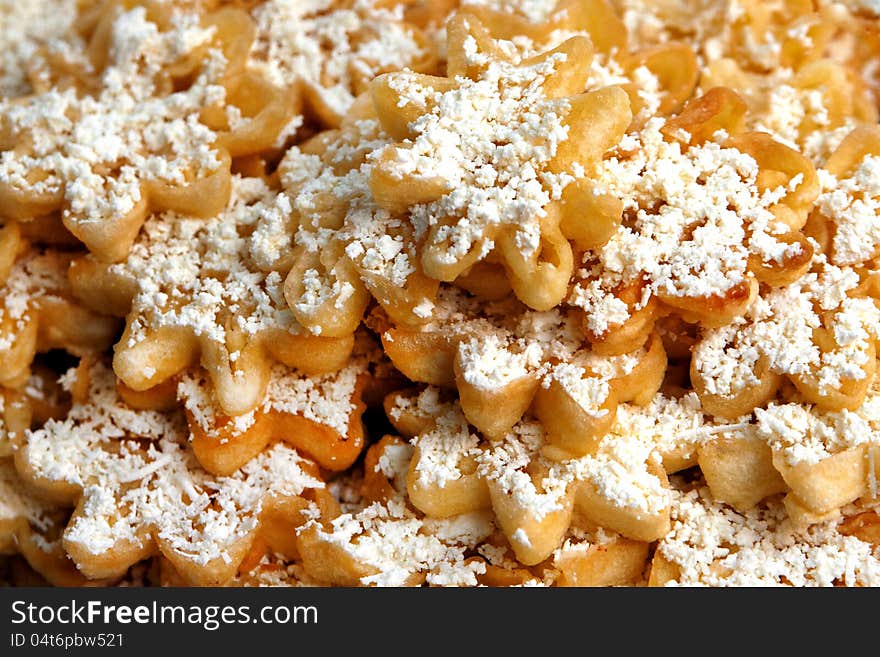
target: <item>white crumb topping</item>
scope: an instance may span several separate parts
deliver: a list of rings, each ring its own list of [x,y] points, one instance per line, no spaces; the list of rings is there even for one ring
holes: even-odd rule
[[[84,45],[72,26],[77,14],[77,2],[73,0],[33,0],[25,3],[15,0],[3,0],[0,4],[0,43],[4,44],[0,57],[0,97],[20,97],[34,91],[34,83],[41,87],[51,85],[48,60],[57,57],[72,64],[87,66],[81,54]]]
[[[459,343],[458,356],[463,378],[470,384],[482,389],[489,390],[501,389],[528,374],[528,355],[523,352],[512,352],[505,343],[495,335],[491,334],[484,337],[467,339]]]
[[[4,330],[0,331],[0,351],[10,349],[13,345],[18,335],[33,318],[33,314],[41,299],[59,298],[69,292],[66,271],[70,259],[59,253],[49,252],[42,253],[36,250],[29,250],[17,259],[0,291],[0,317]]]
[[[854,116],[831,114],[837,102],[827,85],[815,85],[815,72],[811,75],[805,66],[800,71],[779,64],[762,74],[745,73],[730,59],[726,59],[724,68],[734,74],[731,80],[722,79],[716,82],[731,86],[748,102],[749,110],[745,118],[747,129],[768,133],[777,141],[805,154],[818,164],[825,160],[859,121]],[[796,28],[805,32],[816,27],[824,21],[830,22],[830,15],[820,16],[818,12],[812,19],[802,20]],[[824,63],[833,66],[832,59],[847,60],[847,55],[833,56]],[[819,11],[833,14],[835,5],[830,4]],[[827,45],[831,48],[842,42],[836,39]],[[849,19],[843,18],[843,26]]]
[[[730,30],[741,12],[740,2],[718,2],[714,0],[696,0],[686,3],[669,0],[616,0],[614,3],[625,24],[632,47],[642,47],[682,40],[692,44],[707,62],[722,56],[719,45],[730,42]]]
[[[129,409],[112,391],[113,374],[101,364],[91,369],[89,402],[74,407],[65,420],[49,420],[41,429],[27,432],[23,456],[36,476],[51,483],[81,487],[83,512],[65,531],[66,540],[76,542],[91,554],[101,554],[123,540],[140,545],[146,535],[161,539],[169,547],[189,559],[203,565],[215,559],[228,559],[227,547],[256,528],[263,500],[268,494],[299,495],[307,488],[321,488],[324,484],[304,471],[305,460],[294,450],[280,443],[270,447],[229,477],[215,477],[202,470],[186,447],[185,425],[179,416]]]
[[[545,462],[538,454],[544,442],[543,428],[535,422],[521,421],[501,440],[493,442],[477,459],[479,475],[489,481],[497,483],[502,491],[516,501],[517,505],[531,514],[539,521],[548,514],[562,509],[567,491],[572,480],[571,471],[561,464]],[[527,469],[534,459],[547,465],[547,474],[535,481]]]
[[[605,356],[586,351],[579,351],[573,358],[574,362],[588,372],[605,380],[609,380],[631,374],[646,355],[646,351],[643,347],[633,352],[611,356]]]
[[[622,325],[630,318],[630,312],[626,303],[609,291],[603,288],[602,282],[596,278],[577,281],[569,301],[572,305],[583,309],[587,328],[595,335],[600,336],[608,332],[611,327]]]
[[[374,469],[392,482],[398,493],[403,494],[406,489],[406,476],[414,451],[413,446],[403,442],[385,445]]]
[[[416,305],[413,309],[415,315],[423,319],[427,319],[431,317],[434,309],[434,303],[428,299],[424,299]]]
[[[611,325],[622,324],[629,312],[607,292],[617,287],[644,280],[649,294],[691,298],[724,297],[753,277],[747,268],[750,254],[765,262],[782,262],[784,258],[800,253],[800,245],[786,245],[776,238],[788,229],[777,221],[769,208],[788,192],[788,187],[759,192],[757,182],[759,167],[751,155],[711,142],[683,150],[678,142],[667,142],[660,132],[665,120],[657,117],[622,142],[619,153],[601,161],[596,175],[603,189],[623,198],[625,210],[634,220],[621,226],[606,244],[587,256],[568,302],[584,310],[589,327],[600,335]]]
[[[560,508],[562,497],[572,482],[588,481],[607,499],[620,507],[655,512],[668,506],[668,494],[664,485],[650,470],[654,465],[652,460],[665,452],[684,449],[693,450],[702,441],[721,431],[739,429],[742,425],[710,425],[701,413],[698,399],[693,393],[680,400],[659,396],[646,408],[621,403],[616,421],[594,455],[560,462],[548,462],[539,454],[546,441],[542,426],[525,418],[501,441],[481,445],[478,435],[473,434],[457,402],[439,403],[436,388],[429,387],[417,398],[400,398],[390,414],[399,417],[402,412],[417,413],[431,420],[430,426],[411,440],[422,453],[415,470],[422,482],[443,487],[447,481],[462,477],[461,464],[466,461],[477,463],[477,475],[488,481],[495,481],[525,509],[539,518]],[[530,467],[541,463],[547,473],[537,484],[530,476]]]
[[[546,377],[543,384],[548,386],[550,381],[554,381],[560,384],[562,388],[580,407],[587,414],[597,418],[603,417],[608,414],[608,409],[602,407],[608,400],[611,390],[608,380],[592,376],[584,376],[584,369],[575,365],[566,363],[561,363],[552,367],[550,374]]]
[[[788,464],[793,466],[802,463],[815,464],[832,455],[864,444],[880,445],[880,395],[874,387],[857,411],[822,412],[801,403],[771,404],[765,409],[756,409],[757,433],[775,450],[781,452]]]
[[[557,309],[541,312],[530,310],[511,300],[485,304],[454,287],[441,287],[436,301],[432,320],[423,326],[423,330],[441,332],[459,338],[457,353],[463,377],[470,384],[487,391],[498,391],[514,381],[528,375],[536,376],[546,388],[555,380],[588,412],[602,417],[607,411],[599,408],[606,400],[610,391],[608,381],[631,373],[645,355],[644,349],[618,356],[606,357],[589,352],[585,347],[585,338],[575,319]]]
[[[519,567],[519,563],[514,559],[509,556],[509,551],[506,547],[486,542],[477,547],[477,552],[486,559],[489,564],[510,570],[514,569]]]
[[[563,499],[570,485],[576,482],[587,482],[607,501],[619,507],[649,513],[660,512],[669,505],[668,492],[663,482],[649,470],[657,452],[657,447],[650,434],[634,435],[624,433],[625,428],[617,425],[601,440],[596,453],[588,456],[556,462],[547,461],[539,452],[545,443],[543,428],[538,424],[524,419],[501,441],[494,442],[477,457],[479,475],[489,481],[494,481],[525,510],[539,520],[549,513],[562,509]],[[540,465],[544,474],[536,481],[529,472],[534,465]]]
[[[275,365],[272,369],[266,393],[260,406],[246,413],[230,418],[237,432],[244,432],[256,422],[256,413],[267,414],[272,412],[301,417],[330,428],[343,436],[349,434],[349,425],[355,406],[353,400],[358,376],[365,372],[365,363],[356,361],[336,373],[317,376],[306,376],[282,365]],[[225,415],[217,404],[210,385],[203,373],[190,372],[183,376],[178,385],[178,396],[197,424],[208,435],[215,434],[219,425],[218,418]]]
[[[431,414],[433,424],[431,428],[415,437],[412,441],[413,445],[419,448],[420,456],[415,468],[419,481],[422,485],[443,488],[448,482],[460,479],[463,475],[461,469],[464,461],[468,460],[472,461],[482,453],[479,435],[472,432],[466,418],[457,403],[448,403],[437,407]],[[427,410],[422,404],[420,395],[419,406],[423,413]]]
[[[765,359],[775,373],[793,375],[809,375],[815,379],[820,393],[840,386],[846,380],[862,380],[871,342],[876,339],[880,325],[880,312],[870,299],[847,296],[859,285],[859,277],[853,270],[828,264],[820,253],[814,259],[814,270],[789,285],[772,289],[756,299],[745,315],[726,326],[706,331],[694,350],[695,363],[704,380],[708,393],[731,397],[746,387],[759,382],[753,367],[761,359]],[[831,348],[820,348],[814,340],[814,331],[821,328],[827,330],[837,343]]]
[[[404,395],[396,395],[389,412],[391,418],[398,420],[406,413],[425,418],[433,418],[443,412],[448,406],[440,400],[440,389],[433,386],[428,386],[415,397]]]
[[[633,435],[619,432],[616,426],[601,441],[596,454],[568,462],[567,466],[572,472],[573,479],[590,483],[603,498],[618,508],[657,514],[669,506],[669,491],[659,477],[648,470],[657,455],[655,443],[646,435]]]
[[[876,16],[880,15],[880,2],[877,0],[843,0],[844,5],[856,11],[863,11]]]
[[[356,0],[343,6],[331,0],[270,0],[254,8],[253,14],[257,27],[257,35],[251,58],[250,65],[266,74],[276,85],[286,87],[305,83],[338,118],[344,116],[358,94],[364,91],[367,82],[380,73],[412,67],[427,56],[426,46],[414,28],[403,21],[403,6],[394,7],[374,0]]]
[[[130,436],[151,440],[158,440],[166,436],[173,436],[180,432],[183,426],[176,415],[170,415],[156,411],[134,409],[125,404],[118,395],[116,386],[117,380],[112,370],[102,362],[96,362],[88,368],[88,401],[84,404],[76,404],[64,420],[51,420],[52,424],[65,434],[69,432],[92,432],[107,439],[119,439]],[[64,379],[72,383],[79,374],[78,370],[73,369],[68,371]],[[77,467],[74,463],[58,463],[58,467]]]
[[[741,424],[731,425],[712,423],[703,413],[699,398],[694,392],[689,392],[680,398],[670,397],[659,392],[646,406],[637,406],[633,404],[619,404],[616,414],[614,432],[619,435],[628,436],[653,444],[660,455],[682,452],[684,456],[692,454],[700,444],[721,431],[729,431],[742,428]]]
[[[315,526],[319,538],[342,549],[372,573],[361,578],[362,584],[376,586],[400,586],[409,582],[414,575],[425,574],[427,583],[442,586],[476,586],[476,575],[485,573],[485,563],[478,561],[465,561],[465,554],[491,533],[492,524],[484,514],[476,514],[443,520],[422,520],[412,514],[401,500],[391,500],[387,504],[375,503],[356,513],[346,513],[331,521],[329,529],[325,529],[315,521],[310,521],[300,530]]]
[[[271,191],[260,179],[234,177],[232,197],[226,210],[211,220],[192,219],[168,214],[149,219],[125,262],[110,267],[112,272],[130,279],[136,287],[130,318],[129,347],[147,338],[150,331],[164,327],[186,327],[196,336],[226,349],[231,362],[234,350],[227,347],[229,331],[255,339],[264,331],[278,329],[297,334],[302,329],[295,321],[283,297],[283,277],[276,271],[264,271],[255,265],[252,253],[262,247],[255,229],[265,217],[285,212],[290,203],[285,196]]]
[[[511,541],[517,543],[521,546],[526,549],[531,549],[532,545],[527,533],[521,526],[515,530],[511,536]]]
[[[366,503],[362,495],[362,488],[364,480],[364,473],[359,470],[350,470],[335,478],[327,484],[327,490],[339,504],[343,513],[356,513],[364,507]],[[310,518],[317,518],[320,512],[310,508],[302,512]]]
[[[880,565],[876,547],[857,538],[839,534],[836,521],[813,525],[807,529],[796,529],[789,522],[783,504],[775,499],[742,515],[712,499],[707,489],[702,489],[677,494],[673,503],[671,532],[659,542],[657,553],[678,567],[680,574],[671,584],[691,586],[832,586],[839,583],[849,586],[877,586],[880,582]]]
[[[400,95],[399,106],[424,106],[427,99],[431,107],[408,126],[415,137],[401,145],[390,146],[375,154],[378,159],[389,155],[388,174],[398,178],[442,180],[447,192],[435,200],[409,208],[417,239],[422,240],[433,227],[429,244],[443,247],[437,256],[446,264],[454,264],[475,250],[485,257],[494,245],[486,231],[509,224],[517,245],[527,255],[535,252],[540,241],[540,220],[548,203],[559,198],[566,184],[572,180],[570,175],[550,173],[549,165],[560,144],[567,140],[569,128],[564,121],[570,109],[569,99],[548,99],[541,90],[541,84],[554,74],[567,55],[559,52],[538,63],[496,60],[480,52],[472,36],[464,44],[465,55],[471,63],[485,68],[476,80],[458,77],[452,90],[441,92],[422,86],[414,75],[400,74],[391,79],[391,87]]]
[[[389,303],[388,289],[405,288],[415,271],[415,246],[408,223],[392,216],[375,204],[369,186],[372,164],[366,156],[390,143],[390,138],[382,132],[378,120],[369,119],[347,124],[328,145],[321,156],[306,154],[296,147],[289,149],[279,166],[281,180],[297,222],[293,243],[310,254],[335,253],[339,259],[325,266],[323,271],[312,270],[303,294],[293,301],[295,310],[307,314],[315,310],[321,301],[336,299],[337,303],[344,303],[344,287],[353,285],[339,269],[350,261],[360,278],[353,283],[367,286],[381,304]],[[416,322],[430,317],[433,305],[430,299],[418,298],[413,301],[412,313]],[[266,230],[289,240],[289,228],[284,216],[279,222],[268,224]]]
[[[527,19],[531,22],[539,24],[547,21],[554,14],[559,0],[466,0],[462,4],[464,8],[471,6],[479,6],[486,7],[498,12],[513,14]]]
[[[274,554],[265,554],[253,569],[246,573],[240,573],[235,581],[246,587],[295,587],[310,584],[301,580],[302,572],[299,564],[291,563],[282,555]]]
[[[63,404],[60,385],[54,385],[61,382],[57,379],[53,380],[54,377],[47,376],[44,372],[31,372],[22,390],[29,400],[37,400],[56,407]],[[3,398],[0,394],[0,413],[2,413],[4,406]]]
[[[817,202],[818,209],[835,227],[831,245],[830,262],[840,266],[853,266],[861,264],[876,256],[880,250],[880,156],[866,155],[849,175],[839,180],[826,172],[820,178],[823,184],[823,190]]]
[[[748,128],[771,134],[774,139],[792,148],[803,152],[815,160],[821,161],[834,149],[842,137],[839,126],[832,124],[824,93],[821,88],[806,86],[799,81],[796,71],[780,65],[767,74],[750,76],[747,87],[735,89],[748,101],[751,110],[746,117]],[[855,125],[851,119],[846,119],[844,127],[848,125],[847,132]]]
[[[0,112],[6,129],[28,148],[0,152],[0,181],[19,191],[62,195],[64,217],[74,222],[104,222],[132,212],[143,200],[142,181],[155,180],[177,185],[215,171],[220,162],[212,145],[217,135],[198,121],[200,109],[225,98],[225,89],[219,85],[226,65],[219,50],[211,50],[199,75],[187,89],[159,96],[155,81],[158,74],[184,56],[209,42],[214,30],[201,28],[197,14],[181,12],[174,13],[169,30],[162,31],[147,18],[146,8],[139,7],[120,13],[111,27],[108,64],[100,75],[100,91],[96,96],[78,95],[74,89],[53,89],[17,100],[0,101]],[[44,173],[35,180],[32,171]]]
[[[33,527],[39,530],[47,530],[54,524],[55,520],[54,508],[46,504],[34,495],[29,494],[14,467],[11,459],[0,459],[0,522],[24,519]]]

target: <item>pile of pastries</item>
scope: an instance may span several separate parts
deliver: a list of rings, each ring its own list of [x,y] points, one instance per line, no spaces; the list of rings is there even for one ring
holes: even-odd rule
[[[880,381],[877,377],[880,304],[880,6],[867,0],[239,0],[0,0],[0,580],[11,585],[364,586],[871,586],[880,584]]]

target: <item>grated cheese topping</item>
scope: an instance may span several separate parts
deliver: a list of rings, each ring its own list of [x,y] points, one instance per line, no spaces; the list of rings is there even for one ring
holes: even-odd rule
[[[866,155],[850,174],[839,180],[826,171],[819,172],[823,188],[816,205],[822,215],[830,220],[834,228],[829,259],[834,264],[840,266],[856,266],[876,257],[880,251],[880,155]]]
[[[856,11],[862,11],[876,16],[880,15],[880,3],[876,0],[843,0],[844,5]]]
[[[255,341],[265,331],[277,329],[298,335],[303,329],[294,319],[283,296],[283,277],[278,271],[261,269],[254,254],[264,253],[265,243],[257,228],[267,216],[269,222],[290,212],[289,198],[269,189],[261,179],[233,177],[233,194],[225,211],[213,219],[199,220],[168,213],[149,219],[125,262],[111,266],[110,271],[131,281],[137,287],[129,317],[129,346],[134,346],[147,338],[152,330],[164,327],[185,327],[196,336],[212,343],[224,350],[231,363],[234,359],[233,335],[243,335]]]
[[[724,297],[753,278],[748,266],[749,255],[758,256],[762,262],[783,262],[785,258],[800,253],[800,245],[783,243],[776,239],[790,229],[776,220],[769,208],[802,182],[795,176],[788,185],[760,192],[756,183],[760,168],[752,157],[736,149],[710,142],[683,150],[678,142],[667,142],[660,131],[665,119],[655,117],[636,133],[626,136],[615,154],[599,163],[596,178],[604,189],[623,199],[625,216],[630,216],[604,246],[586,254],[568,302],[584,311],[589,328],[599,335],[629,318],[629,310],[610,293],[617,287],[644,281],[647,289],[638,307],[642,307],[652,295],[686,298]]]
[[[513,300],[485,303],[454,287],[441,287],[431,320],[422,327],[422,331],[437,331],[458,338],[457,357],[464,380],[484,390],[498,391],[523,376],[535,376],[545,388],[555,381],[588,413],[600,417],[608,412],[600,407],[608,400],[610,392],[609,382],[632,372],[645,355],[644,349],[618,356],[601,356],[584,349],[585,339],[575,319],[558,309],[540,312],[527,309]]]
[[[793,466],[803,463],[814,465],[834,454],[854,448],[860,445],[880,445],[880,395],[875,382],[861,406],[855,411],[822,412],[807,405],[794,403],[782,404],[771,403],[766,409],[755,409],[756,433],[775,450],[781,453],[789,465]]]
[[[416,471],[421,482],[440,486],[464,476],[461,467],[465,461],[477,462],[477,475],[488,481],[495,481],[525,509],[539,518],[559,509],[570,485],[587,481],[608,501],[620,507],[651,513],[662,511],[669,505],[669,491],[655,472],[659,465],[655,460],[664,457],[687,458],[701,444],[719,433],[750,431],[752,426],[744,422],[716,424],[705,416],[695,392],[676,399],[659,394],[648,405],[620,404],[613,427],[601,441],[595,454],[562,461],[549,461],[540,454],[546,440],[540,424],[526,417],[502,440],[485,443],[471,431],[457,401],[440,402],[439,389],[429,386],[417,398],[399,397],[389,413],[398,419],[404,412],[418,414],[431,420],[429,427],[413,438],[410,443],[419,447],[421,454]],[[536,465],[544,474],[537,484],[531,475]]]
[[[46,504],[33,494],[29,494],[14,467],[11,459],[0,459],[0,522],[6,522],[24,519],[34,528],[40,531],[46,531],[53,527],[57,520],[57,509]]]
[[[281,443],[271,446],[231,476],[215,477],[202,470],[186,447],[185,423],[179,415],[129,409],[115,394],[115,378],[107,367],[97,364],[90,372],[89,402],[74,406],[65,420],[50,420],[40,429],[27,432],[23,455],[30,469],[49,486],[70,484],[82,490],[82,513],[65,529],[65,540],[76,542],[91,554],[100,555],[121,541],[142,545],[150,536],[161,540],[184,557],[203,565],[215,559],[228,559],[227,547],[256,529],[263,500],[268,494],[299,495],[305,490],[324,486],[304,469],[309,464],[296,451]]]
[[[539,24],[547,22],[556,11],[558,0],[467,0],[461,4],[466,8],[470,6],[482,6],[501,13],[508,13],[525,18],[533,23]]]
[[[464,52],[470,65],[485,67],[478,79],[456,78],[454,89],[442,93],[420,84],[417,77],[403,74],[393,77],[390,87],[399,94],[399,106],[430,104],[430,109],[410,124],[414,139],[379,151],[375,158],[391,157],[388,172],[397,179],[442,180],[447,191],[437,200],[412,206],[409,210],[417,241],[424,238],[432,226],[440,226],[430,240],[445,247],[438,257],[448,264],[456,263],[475,250],[485,257],[495,245],[487,231],[509,224],[524,254],[537,250],[536,236],[541,236],[540,222],[550,201],[558,200],[571,175],[553,174],[548,167],[560,144],[568,139],[569,127],[564,123],[571,106],[569,100],[547,98],[540,86],[556,72],[567,56],[559,52],[530,64],[511,51],[511,61],[498,60],[480,52],[473,36],[465,39]]]
[[[306,293],[292,303],[299,312],[309,313],[326,300],[335,298],[340,305],[348,297],[343,291],[354,284],[367,286],[381,304],[390,303],[389,288],[405,288],[416,270],[415,249],[407,224],[376,205],[369,188],[369,178],[373,165],[367,156],[390,143],[390,138],[382,131],[377,119],[363,119],[344,125],[334,139],[328,143],[321,156],[306,154],[296,147],[290,148],[279,166],[283,188],[290,198],[296,224],[293,242],[310,254],[321,253],[326,260],[332,252],[339,258],[320,271],[313,268],[305,271]],[[431,299],[421,298],[415,305],[419,314],[414,319],[419,322],[431,308]],[[266,223],[267,230],[286,235],[289,229],[283,224]],[[347,280],[344,267],[350,263],[355,269],[360,280]]]
[[[472,431],[458,403],[446,403],[432,408],[437,390],[429,386],[417,399],[418,410],[430,416],[433,421],[433,426],[411,440],[411,444],[419,449],[420,457],[415,468],[418,482],[422,485],[443,488],[450,482],[458,480],[463,476],[462,467],[465,462],[471,462],[481,454],[479,435]]]
[[[187,89],[162,95],[156,85],[160,73],[180,58],[209,43],[214,30],[202,28],[197,15],[185,12],[173,13],[171,29],[162,32],[147,17],[146,8],[138,7],[119,14],[113,25],[109,48],[109,60],[100,77],[100,90],[96,96],[78,95],[74,89],[54,89],[16,100],[0,100],[0,116],[16,147],[0,151],[0,182],[16,190],[39,195],[60,195],[63,199],[63,215],[66,220],[85,223],[103,222],[134,212],[145,200],[142,181],[153,180],[177,186],[216,171],[221,163],[212,145],[217,135],[198,121],[200,109],[225,100],[225,89],[220,85],[226,64],[220,51],[211,48],[197,77]],[[46,174],[35,177],[35,170]]]
[[[837,267],[828,263],[822,253],[814,257],[814,270],[789,285],[771,289],[754,301],[745,316],[724,327],[707,330],[693,351],[696,367],[702,373],[708,393],[729,397],[758,382],[754,367],[763,358],[775,373],[791,375],[808,375],[816,380],[820,394],[839,387],[844,381],[864,379],[872,341],[876,339],[880,325],[880,312],[871,299],[847,296],[859,285],[859,277],[852,269]],[[832,348],[822,348],[814,341],[814,330],[825,329],[836,343]]]
[[[694,392],[689,392],[678,398],[658,393],[646,406],[637,406],[633,404],[619,404],[617,411],[613,432],[620,436],[632,436],[639,440],[653,444],[658,454],[665,458],[677,453],[683,458],[689,458],[703,442],[711,439],[713,435],[722,431],[729,431],[741,425],[727,425],[714,423],[704,415],[699,398]]]
[[[384,504],[376,502],[355,513],[344,513],[330,522],[326,529],[315,520],[310,520],[299,531],[315,526],[319,538],[343,550],[372,573],[361,577],[361,583],[370,586],[401,586],[411,582],[414,576],[424,574],[427,583],[440,586],[473,586],[477,584],[476,576],[485,572],[485,563],[478,561],[466,561],[464,557],[492,532],[493,526],[487,514],[473,513],[441,520],[420,519],[408,510],[402,499],[393,499]]]
[[[857,123],[853,117],[846,116],[841,119],[832,116],[830,106],[836,102],[830,89],[825,84],[816,86],[814,80],[787,66],[775,66],[772,71],[760,74],[744,71],[731,59],[726,59],[714,70],[710,71],[703,85],[707,89],[717,85],[730,86],[747,102],[749,110],[745,118],[745,128],[768,133],[777,141],[808,156],[818,164],[825,160]]]
[[[608,380],[588,376],[584,377],[584,369],[571,364],[562,363],[553,367],[551,375],[544,380],[545,385],[550,380],[558,382],[566,393],[572,399],[588,414],[597,418],[608,414],[608,410],[601,407],[609,397],[611,390]]]
[[[367,82],[381,73],[416,66],[429,56],[424,40],[415,28],[403,21],[403,5],[392,6],[373,0],[356,0],[343,6],[332,0],[270,0],[255,7],[252,13],[257,26],[257,34],[249,64],[278,86],[288,87],[302,83],[337,117],[343,117],[348,111],[356,96],[365,90]]]
[[[562,509],[569,486],[579,482],[588,482],[607,500],[619,507],[650,513],[658,512],[668,507],[668,491],[658,477],[649,471],[649,462],[655,458],[656,446],[647,436],[634,436],[622,433],[617,426],[603,438],[596,453],[588,456],[560,461],[549,461],[539,454],[545,442],[543,428],[536,422],[524,419],[502,440],[494,442],[477,457],[479,475],[489,481],[493,481],[522,508],[539,520],[548,514]],[[536,464],[544,474],[536,481],[529,472]]]
[[[528,375],[529,355],[524,352],[513,352],[508,349],[508,345],[496,335],[490,334],[484,337],[473,337],[459,342],[458,353],[464,378],[470,384],[485,390],[495,390],[500,389]]]
[[[685,40],[697,47],[707,43],[707,37],[718,35],[723,28],[722,24],[729,21],[727,11],[734,3],[711,0],[694,0],[685,4],[674,0],[616,0],[615,4],[625,24],[629,38],[638,47],[651,46],[678,40]]]
[[[699,586],[832,586],[839,583],[849,586],[876,586],[880,581],[880,557],[876,547],[857,538],[840,534],[837,530],[838,521],[815,524],[806,529],[795,529],[788,520],[784,507],[777,499],[742,514],[714,500],[706,487],[686,492],[680,492],[675,497],[672,509],[672,529],[658,544],[657,552],[678,567],[680,573],[672,585]]]
[[[4,44],[0,57],[0,98],[20,97],[51,84],[51,61],[58,59],[70,64],[86,65],[80,53],[83,49],[83,44],[72,28],[77,12],[77,2],[73,0],[35,0],[28,2],[20,2],[16,0],[3,0],[0,4],[0,43]]]
[[[447,409],[447,405],[441,401],[440,389],[434,386],[428,386],[415,397],[399,394],[395,394],[389,413],[390,417],[396,420],[400,419],[406,414],[414,415],[423,418],[432,418],[442,413]]]
[[[348,435],[350,421],[356,407],[353,401],[358,377],[366,372],[366,362],[356,360],[336,373],[317,376],[307,376],[282,365],[276,365],[272,368],[266,393],[261,404],[257,408],[230,418],[237,432],[244,432],[256,422],[257,414],[277,413],[301,417],[332,429],[342,436]],[[181,377],[177,390],[178,397],[197,425],[209,436],[216,435],[221,418],[227,418],[216,402],[211,385],[203,372],[188,372]]]
[[[332,305],[340,313],[370,292],[396,326],[444,334],[455,346],[457,373],[479,390],[496,392],[525,377],[561,387],[589,416],[602,417],[616,379],[636,372],[646,350],[610,357],[589,351],[584,333],[605,335],[651,299],[720,300],[754,283],[754,262],[782,264],[802,248],[783,239],[789,228],[774,218],[773,207],[799,189],[805,178],[759,169],[755,158],[726,145],[726,133],[688,149],[662,136],[661,81],[646,66],[627,72],[612,54],[592,57],[588,89],[625,84],[645,105],[622,140],[590,174],[600,191],[624,200],[624,221],[606,245],[583,255],[566,307],[534,313],[514,299],[486,303],[456,288],[423,285],[424,249],[437,247],[440,266],[489,257],[503,238],[527,258],[539,256],[546,211],[585,170],[553,173],[553,158],[575,129],[566,123],[572,100],[546,98],[542,86],[569,64],[564,54],[534,56],[574,34],[556,29],[540,44],[524,36],[498,44],[500,59],[483,53],[472,36],[462,53],[477,75],[439,93],[411,72],[433,64],[434,44],[404,20],[406,7],[378,0],[268,0],[251,8],[258,35],[246,65],[275,84],[302,93],[318,121],[341,128],[287,149],[270,181],[236,176],[227,210],[207,221],[170,213],[149,218],[127,259],[108,268],[131,284],[130,348],[161,327],[184,327],[237,362],[244,342],[274,331],[322,333],[299,319]],[[876,493],[873,460],[880,441],[880,397],[876,383],[859,409],[831,413],[802,403],[788,386],[766,407],[726,424],[705,415],[697,393],[658,394],[646,405],[618,404],[614,424],[593,455],[561,461],[547,459],[544,429],[528,414],[502,439],[489,443],[471,428],[459,403],[430,385],[419,396],[401,395],[389,415],[426,420],[419,435],[388,445],[375,465],[397,492],[389,502],[369,503],[361,497],[362,473],[345,473],[328,486],[344,513],[323,523],[312,505],[308,527],[361,564],[364,585],[476,585],[488,563],[517,569],[507,550],[485,541],[502,539],[488,511],[440,520],[425,518],[406,502],[406,478],[418,448],[417,480],[439,488],[473,474],[495,485],[538,520],[570,503],[572,487],[587,484],[612,505],[645,514],[672,510],[673,527],[656,552],[678,568],[680,585],[875,585],[880,581],[876,547],[839,533],[835,521],[796,530],[775,497],[742,515],[713,500],[707,488],[668,487],[659,461],[688,465],[699,445],[721,433],[755,436],[793,465],[817,463],[844,450],[869,445],[870,491]],[[0,2],[0,136],[0,191],[58,200],[65,222],[108,222],[143,209],[149,181],[177,187],[216,171],[222,161],[213,131],[199,121],[204,109],[224,104],[228,65],[193,6],[169,6],[160,28],[145,7],[118,8],[110,28],[106,67],[92,71],[83,39],[91,6],[70,1]],[[89,368],[88,400],[26,435],[22,455],[41,485],[55,493],[81,488],[83,504],[64,537],[97,555],[124,541],[161,541],[199,564],[230,557],[227,547],[257,528],[264,496],[323,487],[312,465],[284,444],[273,445],[230,477],[205,474],[188,450],[182,413],[133,410],[118,398],[114,373],[101,361]],[[880,249],[880,156],[869,154],[839,178],[819,168],[821,192],[813,211],[828,220],[829,245],[799,280],[782,286],[763,285],[745,312],[724,326],[701,327],[692,358],[709,394],[731,397],[757,383],[764,364],[777,374],[808,379],[823,395],[865,378],[880,332],[880,314],[872,288]],[[821,165],[869,111],[803,79],[783,61],[840,61],[870,88],[879,66],[865,60],[854,25],[880,12],[871,0],[789,8],[745,0],[687,2],[615,0],[636,48],[685,39],[695,45],[705,88],[722,79],[749,101],[746,129],[762,131]],[[228,419],[239,432],[252,427],[260,413],[290,413],[347,434],[358,378],[373,366],[356,358],[337,374],[310,378],[274,365],[265,398],[254,410]],[[67,256],[30,249],[20,255],[2,289],[0,351],[10,349],[45,297],[68,297]],[[414,138],[397,143],[355,102],[376,74],[405,69],[391,79],[401,104],[428,108],[408,126]],[[24,518],[40,531],[57,527],[59,514],[29,494],[9,461],[0,459],[0,520]],[[405,183],[442,183],[439,194],[396,215],[376,204],[369,187],[376,165]],[[203,371],[183,374],[177,395],[198,425],[211,435],[224,415]],[[557,0],[462,0],[539,24],[559,16]],[[300,568],[269,554],[245,583],[312,585]],[[566,559],[614,537],[572,526],[553,559]],[[284,297],[284,276],[293,269],[304,291],[297,299]],[[645,290],[634,307],[616,295],[626,285]],[[184,81],[172,71],[190,59],[204,62]],[[508,540],[528,548],[534,539],[521,527]],[[839,102],[854,106],[855,118],[838,119]],[[527,585],[553,584],[549,567]],[[228,106],[229,125],[238,126],[242,112]],[[825,20],[839,30],[821,44]],[[82,368],[61,377],[69,391]],[[776,186],[761,193],[758,182],[776,177]],[[283,136],[306,126],[298,115]],[[0,435],[8,399],[0,394]],[[319,264],[299,270],[302,253]]]
[[[669,506],[669,494],[664,482],[649,470],[658,455],[656,445],[649,435],[635,435],[621,432],[619,423],[601,441],[596,454],[571,461],[566,465],[571,471],[573,480],[589,482],[604,499],[623,509],[631,509],[646,513],[659,513]]]
[[[15,342],[19,334],[33,318],[40,299],[58,298],[69,291],[66,273],[69,258],[60,253],[50,252],[42,253],[36,250],[29,250],[17,259],[0,291],[2,291],[2,301],[0,301],[0,319],[5,329],[0,334],[0,351],[10,349]]]
[[[395,491],[401,495],[406,494],[407,478],[408,469],[414,453],[414,446],[401,441],[385,445],[375,467],[375,471],[380,473],[391,482]]]

